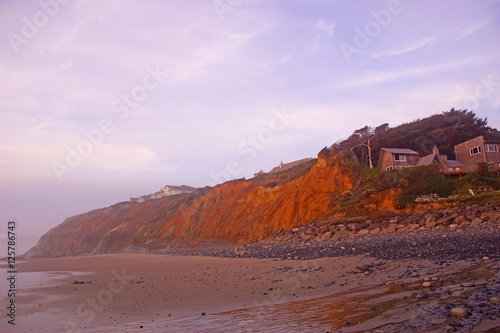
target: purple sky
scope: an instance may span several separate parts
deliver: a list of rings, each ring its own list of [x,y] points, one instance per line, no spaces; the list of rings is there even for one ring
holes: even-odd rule
[[[39,236],[70,216],[157,191],[167,184],[203,187],[230,178],[251,177],[260,170],[268,171],[279,163],[315,156],[322,149],[365,125],[375,126],[387,122],[393,126],[454,108],[467,108],[488,119],[490,126],[500,127],[500,0],[394,1],[263,0],[169,1],[0,1],[0,221],[17,220],[19,234]]]

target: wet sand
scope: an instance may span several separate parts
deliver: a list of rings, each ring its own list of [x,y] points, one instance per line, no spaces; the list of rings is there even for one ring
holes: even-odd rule
[[[309,329],[320,332],[351,332],[373,330],[398,332],[411,321],[421,320],[422,327],[453,327],[458,319],[448,315],[450,308],[474,294],[487,296],[498,291],[484,289],[498,284],[500,266],[498,260],[468,260],[443,263],[423,259],[383,260],[364,255],[303,260],[220,258],[197,256],[177,256],[142,254],[117,254],[82,257],[31,260],[16,264],[20,276],[25,272],[58,272],[62,274],[37,286],[20,287],[16,296],[16,326],[8,325],[6,318],[0,324],[1,332],[180,332],[185,331],[246,332],[280,332]],[[482,323],[484,330],[500,326],[496,317],[474,320],[472,315],[460,324],[467,329]],[[422,284],[424,278],[433,279],[433,288],[423,289]],[[477,286],[468,288],[459,284],[476,280]],[[1,303],[6,304],[6,296],[2,294]],[[452,292],[444,289],[451,286],[455,288]],[[498,311],[494,304],[491,311]]]

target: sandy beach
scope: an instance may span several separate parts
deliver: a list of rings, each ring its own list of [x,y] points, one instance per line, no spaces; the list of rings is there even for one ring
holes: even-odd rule
[[[6,318],[2,323],[2,332],[174,332],[182,331],[257,332],[313,331],[318,332],[354,332],[380,329],[379,332],[391,331],[391,325],[415,321],[433,307],[442,309],[443,318],[439,319],[439,311],[432,311],[440,333],[447,324],[452,328],[457,319],[445,314],[444,303],[464,303],[471,294],[486,294],[484,288],[498,286],[500,263],[494,260],[458,261],[440,264],[430,260],[383,260],[364,255],[303,260],[225,258],[139,254],[115,254],[94,256],[31,260],[18,263],[19,276],[35,272],[60,273],[38,284],[19,287],[16,299],[17,305],[16,326],[8,325]],[[479,332],[500,326],[498,319],[474,321]],[[430,288],[422,288],[424,278],[434,285]],[[498,311],[498,305],[489,302],[492,311]]]

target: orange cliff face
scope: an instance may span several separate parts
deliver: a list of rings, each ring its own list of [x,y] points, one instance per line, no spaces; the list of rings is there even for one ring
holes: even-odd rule
[[[189,194],[177,195],[141,203],[123,202],[107,208],[96,210],[70,218],[44,235],[38,244],[29,252],[28,257],[51,257],[121,252],[132,246],[156,248],[175,246],[192,246],[214,242],[248,243],[264,239],[282,229],[289,228],[322,216],[331,211],[333,201],[347,192],[359,183],[359,177],[335,157],[322,150],[316,163],[307,173],[284,180],[280,174],[268,175],[254,179],[228,182],[208,190],[201,189]]]

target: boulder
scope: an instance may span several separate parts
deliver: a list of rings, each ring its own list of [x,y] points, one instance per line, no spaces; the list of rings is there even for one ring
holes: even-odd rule
[[[390,226],[386,228],[382,228],[380,232],[381,233],[391,233],[396,231],[396,229],[397,228],[393,227]]]
[[[362,229],[357,233],[360,235],[366,235],[370,233],[370,230],[368,229]]]
[[[469,221],[465,216],[461,215],[457,217],[456,217],[454,221],[454,225],[455,224],[459,225],[464,222],[468,222]]]

